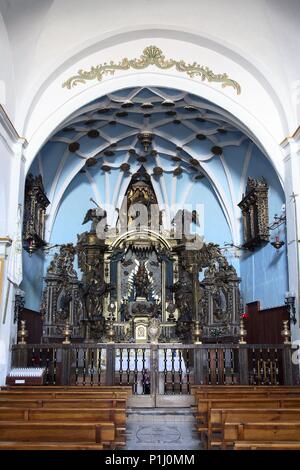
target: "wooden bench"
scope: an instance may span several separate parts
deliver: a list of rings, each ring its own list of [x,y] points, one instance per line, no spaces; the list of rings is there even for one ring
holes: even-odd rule
[[[122,397],[128,397],[132,395],[132,386],[100,386],[96,385],[90,386],[91,385],[81,386],[63,386],[45,385],[43,386],[9,386],[1,387],[0,395],[4,392],[41,393],[79,393],[92,393],[108,395],[114,397],[116,393],[116,395]]]
[[[93,390],[116,391],[125,391],[132,395],[132,386],[130,385],[72,385],[68,386],[64,385],[8,385],[0,387],[1,390],[38,390],[42,389],[59,390],[88,390],[92,389]]]
[[[288,387],[282,386],[215,386],[194,386],[191,391],[195,397],[196,405],[198,400],[208,398],[214,399],[237,398],[271,398],[275,397],[277,398],[291,396],[291,397],[300,398],[300,387],[291,386]]]
[[[277,424],[282,422],[286,424],[292,422],[300,422],[300,387],[292,386],[230,386],[226,385],[216,386],[203,386],[192,386],[192,392],[195,396],[197,409],[197,418],[199,421],[198,431],[207,439],[207,447],[230,445],[230,443],[225,444],[224,432],[225,426],[229,423],[264,423]],[[235,441],[231,441],[232,446]],[[249,438],[248,441],[253,440]]]
[[[196,401],[207,398],[215,399],[230,398],[262,398],[291,397],[300,398],[300,390],[286,390],[278,389],[280,390],[272,389],[274,390],[268,389],[270,390],[253,390],[245,391],[247,390],[235,391],[230,391],[226,390],[220,391],[196,391],[195,396]]]
[[[0,450],[27,450],[25,451],[34,450],[55,450],[53,451],[61,450],[59,451],[66,450],[96,450],[98,451],[104,448],[102,444],[84,444],[69,442],[70,443],[52,442],[24,442],[7,441],[3,442],[0,442]]]
[[[110,422],[104,423],[69,423],[47,422],[30,422],[8,421],[2,421],[0,424],[0,442],[56,442],[67,443],[69,442],[83,444],[93,444],[97,443],[102,444],[108,448],[113,447],[116,437],[114,424]]]
[[[126,399],[113,399],[95,398],[87,399],[77,398],[47,399],[43,397],[39,399],[21,398],[17,398],[17,399],[13,397],[3,398],[2,399],[0,395],[0,408],[5,407],[38,408],[108,408],[113,408],[126,409]]]
[[[70,388],[66,387],[39,387],[24,387],[20,389],[14,387],[0,391],[0,448],[11,448],[9,443],[16,443],[13,448],[19,448],[18,441],[25,441],[25,447],[29,445],[34,446],[35,441],[43,443],[37,448],[47,447],[53,440],[61,442],[64,446],[65,440],[61,435],[68,434],[67,441],[72,441],[71,448],[77,445],[98,445],[98,450],[102,444],[107,448],[121,448],[125,443],[124,439],[126,416],[126,404],[128,396],[132,393],[131,387],[108,387],[104,390],[103,388],[79,387]],[[7,431],[4,430],[3,424],[7,425]],[[12,432],[17,428],[16,435]],[[59,432],[52,431],[57,428]]]
[[[276,423],[285,422],[300,422],[300,408],[292,409],[285,409],[281,408],[273,409],[248,409],[212,409],[210,415],[208,427],[208,448],[216,446],[222,446],[224,435],[224,429],[225,423],[231,422],[232,423],[240,423],[245,422],[249,423],[254,422]],[[216,433],[220,433],[219,439],[214,438]]]
[[[125,429],[126,413],[124,409],[112,408],[89,408],[91,409],[79,408],[60,409],[54,408],[24,408],[4,407],[0,409],[0,421],[37,421],[74,422],[72,421],[80,422],[95,423],[104,421],[105,422],[109,421],[115,423],[118,430]]]
[[[60,392],[44,390],[38,391],[23,391],[0,391],[0,398],[11,398],[26,397],[34,399],[38,399],[42,397],[44,399],[69,398],[83,398],[81,399],[98,398],[110,399],[114,398],[127,400],[128,396],[126,392],[119,392],[117,391],[113,392],[105,391],[101,392],[93,391],[58,391]]]
[[[245,441],[266,442],[283,441],[300,442],[300,422],[288,423],[280,422],[282,423],[248,423],[245,422],[241,423],[225,423],[224,428],[224,443],[223,448],[227,448],[237,441]]]
[[[281,398],[276,397],[274,398],[253,398],[249,397],[247,398],[236,398],[214,399],[199,399],[197,405],[197,417],[204,423],[208,423],[208,418],[212,409],[223,409],[246,408],[300,408],[300,398],[291,397]]]
[[[223,391],[223,390],[232,392],[232,393],[236,392],[253,390],[257,391],[264,390],[289,390],[300,391],[300,386],[293,385],[289,386],[285,385],[191,385],[191,394],[194,394],[198,391]]]
[[[300,450],[300,443],[298,442],[284,442],[280,441],[276,442],[269,442],[243,441],[239,441],[241,442],[236,442],[234,445],[234,450]]]

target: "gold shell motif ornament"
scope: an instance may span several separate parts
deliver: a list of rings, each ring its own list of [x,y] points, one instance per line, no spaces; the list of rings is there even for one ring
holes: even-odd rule
[[[131,69],[140,70],[148,68],[150,66],[155,66],[163,70],[167,70],[174,67],[177,71],[187,74],[191,78],[200,77],[202,81],[215,82],[221,83],[223,88],[229,86],[233,87],[236,90],[237,94],[241,94],[241,87],[238,82],[228,77],[227,73],[216,74],[206,66],[202,66],[196,62],[189,64],[182,60],[166,59],[161,49],[153,45],[144,48],[142,55],[138,58],[130,59],[124,58],[117,63],[113,61],[103,63],[96,66],[92,66],[89,70],[80,69],[77,74],[72,76],[62,84],[63,88],[71,89],[79,84],[84,84],[88,81],[95,80],[101,81],[105,75],[114,75],[116,71],[122,71]]]

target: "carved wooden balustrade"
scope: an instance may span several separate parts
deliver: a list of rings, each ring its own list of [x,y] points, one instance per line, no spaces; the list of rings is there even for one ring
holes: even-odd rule
[[[149,344],[117,343],[93,344],[81,343],[68,345],[58,344],[20,344],[12,346],[12,367],[46,367],[45,383],[50,385],[110,385],[117,384],[132,385],[134,395],[153,394],[189,394],[191,384],[235,385],[233,384],[282,385],[292,385],[299,382],[291,359],[292,351],[290,345],[282,344],[271,345],[205,344],[185,344],[169,343]]]

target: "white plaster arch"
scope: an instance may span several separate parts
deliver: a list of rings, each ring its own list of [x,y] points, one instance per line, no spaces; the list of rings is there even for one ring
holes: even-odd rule
[[[178,25],[164,25],[164,29],[159,24],[145,24],[143,25],[135,25],[134,30],[130,25],[116,30],[97,34],[91,39],[85,41],[75,47],[60,51],[59,57],[54,64],[44,69],[28,89],[28,99],[24,100],[18,125],[22,126],[23,133],[26,133],[31,116],[38,102],[47,88],[69,68],[76,72],[80,67],[76,65],[84,58],[88,57],[97,52],[109,49],[115,45],[136,41],[140,39],[157,37],[158,38],[176,40],[203,47],[208,50],[215,51],[228,58],[233,62],[240,65],[259,82],[274,103],[285,135],[288,131],[288,114],[285,109],[278,91],[282,88],[274,73],[271,77],[269,69],[247,50],[247,58],[244,50],[238,46],[237,42],[228,41],[223,36],[222,40],[216,35],[206,33],[205,36],[195,29],[183,27]],[[92,61],[89,65],[95,65]]]

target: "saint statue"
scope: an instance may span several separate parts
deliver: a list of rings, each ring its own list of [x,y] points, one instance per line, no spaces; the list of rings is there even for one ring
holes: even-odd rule
[[[133,284],[134,282],[135,296],[135,300],[140,297],[141,298],[146,298],[146,300],[148,300],[150,291],[150,282],[146,267],[144,263],[140,263],[138,270],[134,277]]]

